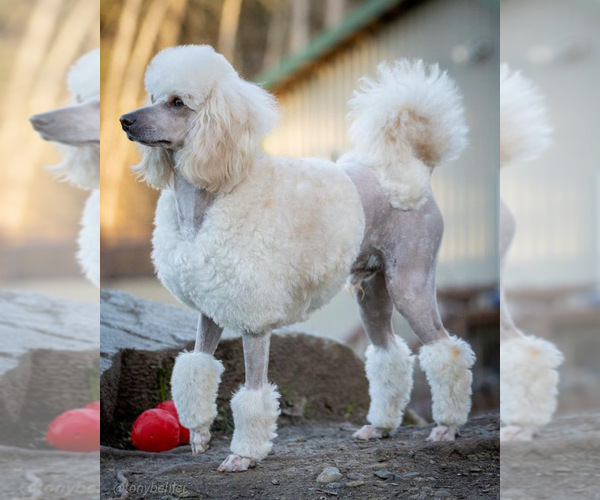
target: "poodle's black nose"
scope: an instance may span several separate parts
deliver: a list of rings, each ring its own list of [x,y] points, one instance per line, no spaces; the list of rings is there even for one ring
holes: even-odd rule
[[[48,114],[40,114],[30,117],[30,121],[32,124],[34,128],[43,127],[50,124],[52,122],[52,118],[48,116],[46,115]]]
[[[122,126],[123,130],[127,131],[131,125],[135,124],[136,118],[132,115],[134,114],[128,114],[120,117],[120,122]]]

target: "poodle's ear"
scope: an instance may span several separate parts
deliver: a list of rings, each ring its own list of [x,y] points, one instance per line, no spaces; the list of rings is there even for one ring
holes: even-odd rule
[[[236,77],[235,81],[217,85],[211,91],[198,111],[198,115],[188,134],[184,147],[175,154],[176,167],[188,182],[212,192],[229,192],[245,178],[252,165],[260,141],[275,124],[278,118],[277,102],[270,93],[255,85]]]
[[[165,189],[172,185],[173,175],[173,169],[168,154],[164,149],[157,147],[139,146],[142,154],[142,161],[131,169],[136,172],[138,179],[145,182],[150,186],[156,189]]]

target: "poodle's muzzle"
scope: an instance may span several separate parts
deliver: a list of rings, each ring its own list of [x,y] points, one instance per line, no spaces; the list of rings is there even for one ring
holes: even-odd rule
[[[121,116],[119,119],[123,130],[126,134],[129,140],[149,146],[159,146],[167,148],[171,146],[172,142],[161,136],[165,133],[159,131],[155,121],[160,120],[160,116],[154,116],[158,110],[154,109],[154,106],[149,106],[131,112]]]
[[[98,100],[92,100],[77,105],[60,108],[44,113],[38,114],[31,117],[30,121],[33,127],[41,136],[45,140],[73,146],[93,145],[94,144],[98,145],[100,141],[100,108]]]

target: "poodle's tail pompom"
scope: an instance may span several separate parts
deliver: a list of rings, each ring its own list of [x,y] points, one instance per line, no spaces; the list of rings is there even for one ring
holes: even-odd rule
[[[502,65],[500,75],[500,153],[501,165],[505,165],[535,159],[549,145],[551,129],[547,121],[547,117],[542,95],[534,85],[517,71],[511,71],[507,65]]]
[[[350,117],[354,120],[349,131],[356,152],[380,164],[404,162],[411,157],[415,157],[430,168],[444,162],[456,159],[466,146],[468,129],[465,122],[462,97],[452,79],[436,65],[426,66],[422,60],[412,61],[397,60],[393,65],[385,63],[380,64],[377,71],[377,80],[362,77],[360,88],[349,102],[351,108]]]
[[[462,97],[452,79],[436,65],[427,66],[420,60],[414,61],[400,60],[391,65],[385,63],[379,64],[377,81],[366,77],[361,80],[361,86],[350,101],[352,124],[349,131],[355,153],[361,161],[373,169],[394,207],[403,210],[411,210],[419,207],[426,201],[430,188],[430,178],[433,167],[441,163],[456,159],[466,146],[468,129],[465,122]]]

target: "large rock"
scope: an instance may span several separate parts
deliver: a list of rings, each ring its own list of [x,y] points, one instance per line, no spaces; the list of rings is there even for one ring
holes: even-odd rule
[[[44,446],[44,433],[47,423],[58,414],[66,410],[84,405],[98,397],[99,308],[97,304],[90,304],[54,298],[43,294],[24,291],[0,291],[0,421],[4,422],[0,430],[0,443],[28,447]]]
[[[101,298],[101,359],[102,443],[118,447],[129,447],[129,430],[134,419],[143,411],[170,397],[170,376],[176,354],[185,349],[193,349],[196,331],[197,313],[180,308],[146,301],[122,292],[103,290]],[[278,385],[281,395],[282,423],[294,419],[317,419],[363,421],[368,407],[368,390],[362,361],[344,344],[289,328],[274,333],[271,342],[269,378]],[[215,424],[216,430],[231,431],[233,423],[229,405],[230,396],[244,380],[244,364],[241,338],[229,332],[225,332],[215,356],[224,363],[225,369],[218,397],[219,415]]]

